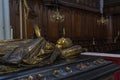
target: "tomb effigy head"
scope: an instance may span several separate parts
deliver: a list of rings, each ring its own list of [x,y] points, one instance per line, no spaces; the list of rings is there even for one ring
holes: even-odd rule
[[[60,38],[57,42],[56,46],[61,49],[67,48],[72,46],[73,44],[71,39],[70,38],[66,38],[62,37],[63,38]]]

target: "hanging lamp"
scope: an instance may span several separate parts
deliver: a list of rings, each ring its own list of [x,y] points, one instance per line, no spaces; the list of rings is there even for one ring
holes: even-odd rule
[[[101,16],[99,20],[97,20],[98,25],[99,24],[103,24],[103,25],[108,23],[108,19],[106,19],[103,15],[104,2],[104,0],[100,0],[100,10]]]
[[[50,15],[50,20],[53,22],[63,22],[65,17],[64,18],[64,14],[63,16],[59,10],[59,7],[58,0],[56,0],[55,9],[56,10],[51,12],[53,13]]]

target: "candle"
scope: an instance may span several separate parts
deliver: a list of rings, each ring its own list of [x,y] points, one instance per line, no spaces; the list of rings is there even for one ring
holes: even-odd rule
[[[93,36],[93,40],[92,44],[95,45],[95,38]]]
[[[13,28],[10,29],[11,34],[9,35],[11,35],[11,39],[13,39]]]
[[[63,28],[63,36],[65,36],[65,32],[66,34],[65,29],[65,28]]]
[[[120,31],[118,31],[118,37],[120,35]]]
[[[23,11],[22,13],[23,9],[22,11],[23,6],[22,8],[23,3],[22,5],[22,0],[20,0],[19,3],[19,11],[20,17],[19,15],[20,19],[20,39],[23,39]]]

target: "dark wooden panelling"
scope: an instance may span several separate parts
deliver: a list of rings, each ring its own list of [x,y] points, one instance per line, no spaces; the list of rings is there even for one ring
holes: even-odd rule
[[[106,32],[108,31],[106,26],[100,25],[98,25],[97,20],[98,19],[100,18],[100,14],[97,12],[86,10],[76,8],[72,7],[62,6],[60,7],[60,11],[65,17],[65,18],[64,22],[60,23],[56,23],[51,21],[50,19],[50,15],[52,14],[53,9],[45,5],[37,3],[32,3],[31,6],[33,10],[36,15],[37,16],[33,19],[28,20],[33,22],[28,22],[27,33],[28,34],[28,38],[32,38],[33,36],[33,24],[37,24],[42,30],[42,36],[49,40],[54,42],[59,38],[62,36],[62,28],[64,27],[66,31],[66,35],[65,36],[75,40],[92,40],[94,36],[95,39],[105,39],[109,38],[107,36],[108,33]],[[13,3],[10,3],[11,17],[11,25],[13,26],[14,30],[14,38],[19,38],[20,34],[19,33],[19,15],[16,14],[18,10],[14,9],[19,5],[13,0],[11,0],[9,1]]]
[[[59,3],[64,6],[76,8],[90,11],[99,12],[99,1],[101,0],[59,0]]]
[[[107,4],[105,4],[104,11],[105,14],[107,15],[120,14],[120,1],[118,2]]]
[[[59,4],[62,5],[71,7],[83,9],[91,11],[97,11],[98,13],[99,9],[98,11],[99,7],[99,4],[100,0],[58,0]],[[41,0],[43,1],[45,5],[50,6],[52,4],[56,3],[56,0]]]
[[[12,0],[10,0],[10,24],[13,29],[14,38],[21,38],[19,37],[20,35],[20,30],[19,32],[20,28],[19,20],[18,11],[19,11],[18,8],[18,3],[17,5],[16,1]]]
[[[108,1],[108,3],[106,2],[104,10],[106,16],[107,15],[111,16],[112,21],[111,24],[112,28],[111,32],[112,34],[111,35],[113,39],[116,37],[117,37],[118,33],[120,30],[120,21],[119,23],[120,19],[120,1],[118,0],[116,0],[109,3]],[[107,0],[110,1],[112,0]]]
[[[117,3],[120,2],[120,0],[104,0],[104,3],[107,4]]]
[[[56,40],[56,37],[58,40],[59,36],[59,27],[57,21],[56,23],[51,21],[50,18],[49,14],[50,15],[53,15],[51,13],[53,12],[50,10],[48,10],[48,14],[47,15],[48,19],[48,23],[46,27],[47,31],[47,36],[51,41],[52,38]]]
[[[113,37],[115,38],[118,34],[119,31],[120,33],[120,15],[114,15],[113,17],[112,15],[113,25]]]
[[[66,8],[63,9],[63,7],[61,11],[65,12],[63,13],[65,17],[65,19],[63,23],[61,23],[64,28],[65,26],[66,35],[67,37],[71,37],[72,33],[71,29],[72,30],[70,27],[72,26],[72,22],[71,18],[72,20],[71,14],[72,14],[70,9]]]

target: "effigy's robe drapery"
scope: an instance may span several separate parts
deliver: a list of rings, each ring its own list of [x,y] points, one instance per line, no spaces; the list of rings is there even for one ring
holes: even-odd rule
[[[0,57],[5,55],[5,54],[9,53],[15,49],[15,48],[19,47],[19,46],[29,42],[33,40],[31,39],[27,39],[29,40],[4,40],[0,41]]]
[[[48,42],[43,38],[41,37],[42,38],[35,39],[28,42],[24,44],[18,45],[8,53],[7,53],[0,59],[4,62],[15,64],[20,64],[18,63],[23,64],[32,64],[32,65],[46,62],[47,63],[51,63],[55,61],[56,59],[60,54],[61,53],[59,49],[52,43]]]
[[[28,64],[34,64],[43,63],[45,60],[49,60],[50,56],[51,58],[52,53],[54,55],[58,53],[54,53],[55,49],[55,48],[54,44],[50,43],[46,41],[45,42],[44,40],[40,46],[36,48],[36,50],[29,55],[26,55],[23,60],[23,62],[24,62]],[[54,61],[53,58],[52,60]],[[52,61],[48,61],[50,62]],[[56,57],[55,56],[55,58],[56,58]]]
[[[37,50],[37,48],[42,42],[43,40],[44,42],[44,38],[40,37],[42,38],[39,38],[35,40],[33,40],[29,42],[24,44],[17,47],[9,53],[2,57],[2,61],[4,62],[13,63],[17,64],[20,63],[25,56],[26,55],[31,55],[32,51],[33,53],[36,48]]]

